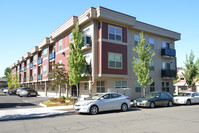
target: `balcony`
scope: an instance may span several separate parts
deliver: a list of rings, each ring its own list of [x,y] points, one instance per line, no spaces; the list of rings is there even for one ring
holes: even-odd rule
[[[176,51],[177,50],[168,48],[164,48],[162,49],[161,50],[161,56],[163,57],[174,58],[176,55]]]
[[[30,76],[30,81],[33,81],[33,76]]]
[[[24,78],[24,82],[26,82],[26,78]]]
[[[176,77],[176,70],[162,70],[161,73],[161,77],[164,78],[172,78]]]
[[[38,76],[38,80],[42,80],[42,74],[39,74]]]
[[[55,58],[55,52],[53,52],[49,54],[49,60],[51,60]]]
[[[33,63],[31,63],[30,66],[30,68],[33,68]]]
[[[38,60],[38,65],[42,64],[42,58],[41,58],[39,59]]]
[[[28,70],[27,69],[26,65],[24,68],[24,71]]]

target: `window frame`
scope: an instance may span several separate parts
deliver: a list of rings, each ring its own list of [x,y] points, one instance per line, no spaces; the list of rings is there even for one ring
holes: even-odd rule
[[[47,66],[44,66],[43,69],[43,75],[46,76],[47,74]]]
[[[123,69],[123,54],[119,53],[108,52],[108,68],[115,69]],[[121,55],[121,68],[117,67],[116,66],[116,62],[118,61],[115,60],[115,56],[116,54]],[[111,67],[110,65],[109,56],[111,54],[115,55],[114,56],[115,67]]]
[[[123,42],[122,41],[122,28],[117,26],[114,26],[109,24],[108,27],[108,39],[113,41]],[[115,33],[112,33],[110,34],[114,34],[115,37],[114,40],[112,38],[111,40],[109,36],[110,32],[109,26],[110,27],[116,28],[114,29]],[[116,29],[119,29],[121,30],[121,34],[120,37],[121,35],[121,40],[117,40],[116,37],[116,35],[120,35],[116,33]]]
[[[106,91],[105,85],[105,81],[101,80],[101,81],[96,81],[96,93],[105,93]],[[102,92],[102,88],[104,87],[104,92]],[[98,88],[100,88],[100,92],[98,92]],[[102,82],[104,82],[104,85],[102,85]],[[98,87],[98,82],[100,83]]]
[[[115,88],[127,88],[127,81],[125,80],[115,80],[115,84]],[[117,82],[116,84],[117,81],[120,81],[120,86],[117,86]],[[126,82],[126,86],[123,86],[122,82]]]
[[[59,51],[63,50],[62,49],[62,39],[61,39],[57,42],[59,42]]]
[[[139,34],[134,34],[134,46],[137,46],[139,41],[140,41],[140,36]],[[137,36],[139,39],[137,40],[136,41]]]
[[[151,37],[149,37],[149,43],[151,47],[152,45],[154,46],[150,48],[153,50],[155,49],[155,39]],[[151,38],[153,41],[153,43],[150,42]]]
[[[150,88],[150,92],[156,92],[155,91],[155,82],[153,82],[152,84],[151,82]],[[154,91],[152,91],[152,90],[153,90]]]
[[[140,93],[141,91],[141,86],[140,85],[137,81],[135,83],[135,91],[136,93]],[[137,86],[138,84],[139,84],[139,86]],[[139,92],[138,90],[139,88]]]
[[[84,90],[87,91],[88,89],[88,82],[85,82],[84,85]]]

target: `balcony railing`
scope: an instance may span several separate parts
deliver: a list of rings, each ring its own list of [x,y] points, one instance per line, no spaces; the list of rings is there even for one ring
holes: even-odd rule
[[[24,78],[24,82],[26,82],[26,78]]]
[[[28,70],[27,69],[26,65],[24,68],[24,71]]]
[[[42,80],[42,74],[39,74],[38,76],[38,80]]]
[[[176,77],[176,70],[163,70],[162,69],[161,74],[162,79],[163,77],[170,78]]]
[[[33,63],[31,63],[30,66],[30,68],[33,68]]]
[[[33,81],[33,76],[30,76],[30,81]]]
[[[55,58],[55,52],[53,52],[49,54],[49,60],[51,60]]]
[[[38,60],[38,65],[42,64],[42,58],[41,58],[39,59]]]
[[[176,51],[177,50],[168,48],[164,48],[162,49],[161,50],[161,56],[165,56],[174,57],[176,56]]]

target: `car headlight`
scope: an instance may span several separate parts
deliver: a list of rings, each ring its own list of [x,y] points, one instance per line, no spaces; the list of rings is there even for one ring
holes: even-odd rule
[[[83,104],[81,105],[83,106],[87,106],[93,102],[88,102]]]
[[[149,102],[147,100],[143,100],[145,101],[141,101],[144,103]]]

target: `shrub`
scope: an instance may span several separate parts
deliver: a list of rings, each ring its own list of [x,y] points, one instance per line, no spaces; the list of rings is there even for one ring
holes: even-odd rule
[[[58,98],[50,98],[50,101],[53,102],[58,102]]]
[[[65,103],[65,99],[60,98],[59,97],[58,102],[63,103]]]

